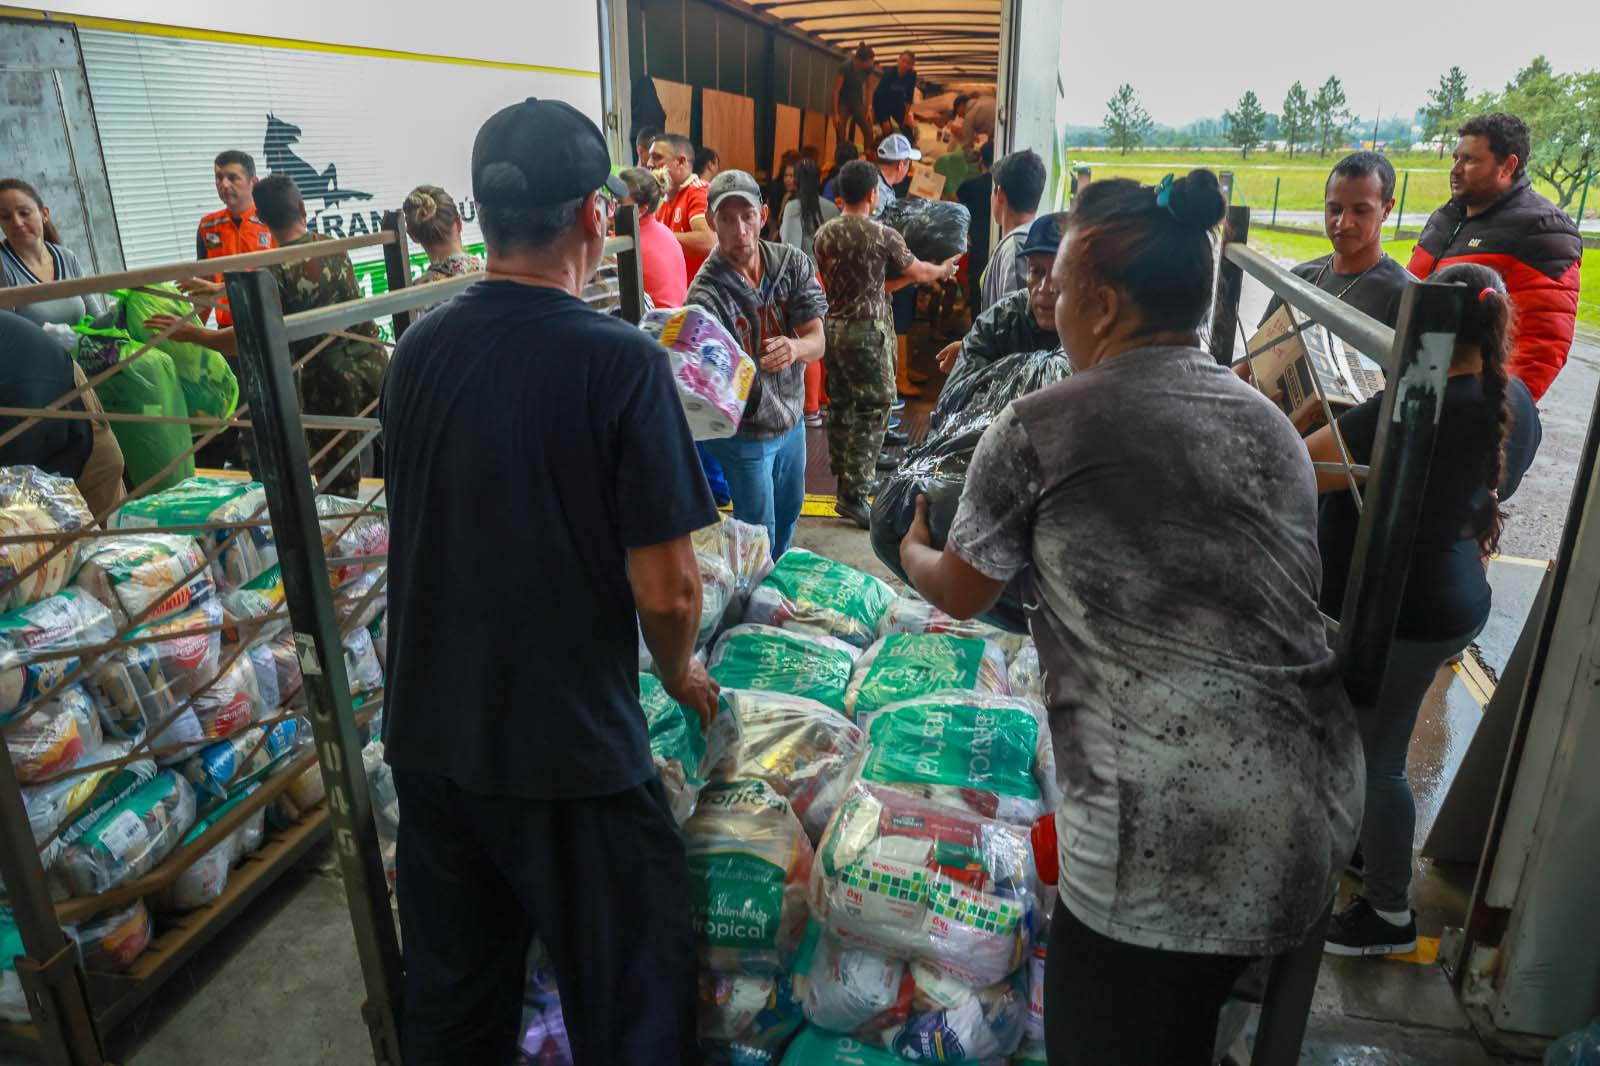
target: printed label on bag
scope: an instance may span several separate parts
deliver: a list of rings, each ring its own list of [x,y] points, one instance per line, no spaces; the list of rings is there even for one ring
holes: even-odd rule
[[[708,945],[746,950],[770,950],[776,947],[782,915],[785,873],[780,867],[752,855],[724,853],[689,857],[689,865],[695,894],[691,907],[695,933],[698,940]]]
[[[133,811],[123,811],[114,816],[99,832],[100,844],[120,863],[135,849],[143,845],[148,839],[149,835],[143,819]]]

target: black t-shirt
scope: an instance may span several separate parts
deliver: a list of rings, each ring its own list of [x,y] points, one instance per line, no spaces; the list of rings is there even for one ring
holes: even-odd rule
[[[1332,269],[1331,254],[1295,266],[1292,272],[1392,328],[1397,323],[1401,299],[1408,285],[1416,280],[1403,266],[1387,254],[1365,274],[1339,274]],[[1265,322],[1281,305],[1281,299],[1273,297],[1261,321]]]
[[[1484,483],[1484,465],[1492,432],[1491,415],[1483,400],[1480,376],[1449,377],[1396,634],[1401,640],[1442,641],[1468,634],[1488,616],[1491,594],[1475,537],[1493,520],[1494,502]],[[1323,568],[1321,609],[1333,618],[1340,617],[1360,515],[1347,489],[1325,496],[1320,507],[1318,536]],[[1512,421],[1507,435],[1500,501],[1510,499],[1535,456],[1542,436],[1538,413],[1527,386],[1513,376],[1506,393]],[[1341,415],[1338,423],[1355,464],[1369,464],[1373,453],[1382,398],[1382,393]]]
[[[907,108],[914,100],[917,76],[915,71],[902,75],[897,69],[882,76],[873,94],[872,105],[875,120],[880,123],[888,119],[900,124]]]
[[[989,260],[993,179],[989,172],[966,180],[957,189],[955,198],[969,210],[969,269],[980,273]]]
[[[387,759],[395,767],[444,775],[474,793],[550,799],[606,795],[637,786],[655,773],[638,694],[638,622],[626,567],[626,549],[668,542],[717,519],[662,348],[638,330],[554,289],[485,279],[429,313],[404,335],[387,373],[382,404],[390,525]]]
[[[11,407],[43,408],[76,388],[71,357],[41,327],[11,311],[0,311],[0,404]],[[82,472],[93,448],[93,426],[89,421],[45,418],[0,448],[0,465],[32,465],[54,475],[75,478]],[[7,432],[23,420],[12,417],[0,417],[0,433]],[[73,399],[65,409],[80,412],[84,410],[82,399]]]

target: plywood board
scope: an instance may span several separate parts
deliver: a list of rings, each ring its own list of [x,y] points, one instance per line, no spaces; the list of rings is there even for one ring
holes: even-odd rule
[[[735,168],[751,172],[755,169],[754,102],[753,98],[711,89],[702,89],[702,143],[717,152],[725,168]]]
[[[771,174],[778,175],[781,157],[786,151],[798,149],[801,145],[802,111],[798,108],[781,103],[776,106]]]
[[[830,137],[831,123],[823,112],[808,110],[804,112],[801,141],[801,146],[816,146],[822,159],[832,159],[834,140]]]
[[[652,79],[665,115],[665,132],[690,136],[693,90],[691,86],[657,77]]]

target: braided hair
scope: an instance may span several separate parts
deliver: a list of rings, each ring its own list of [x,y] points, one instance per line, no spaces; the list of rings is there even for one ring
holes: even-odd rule
[[[1482,393],[1491,432],[1483,463],[1484,482],[1493,503],[1489,518],[1475,537],[1485,558],[1497,551],[1505,516],[1499,505],[1498,492],[1504,476],[1506,442],[1510,433],[1512,417],[1507,395],[1508,381],[1507,364],[1512,353],[1515,314],[1502,277],[1491,268],[1475,263],[1459,263],[1447,267],[1429,278],[1432,282],[1462,284],[1469,290],[1457,337],[1457,352],[1474,345],[1482,354]]]

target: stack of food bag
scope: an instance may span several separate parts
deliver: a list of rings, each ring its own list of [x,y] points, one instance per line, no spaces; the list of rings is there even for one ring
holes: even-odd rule
[[[32,466],[0,467],[0,536],[63,534],[94,527],[94,519],[72,479],[54,476]],[[60,548],[54,539],[0,545],[0,589],[27,573],[0,601],[0,610],[12,611],[59,592],[75,569],[78,543],[74,541]]]
[[[722,516],[717,523],[694,532],[691,537],[696,554],[720,557],[734,576],[735,586],[734,596],[724,617],[728,625],[743,621],[750,596],[772,571],[774,564],[770,549],[770,541],[765,527]]]
[[[267,522],[266,495],[261,483],[196,475],[166,490],[124,503],[108,520],[109,528],[133,530],[228,523]],[[270,525],[240,529],[236,527],[185,536],[200,543],[220,549],[210,569],[216,586],[227,590],[245,584],[277,560]]]
[[[135,900],[132,904],[94,916],[82,923],[64,925],[62,929],[77,947],[82,963],[89,972],[116,973],[126,970],[149,944],[152,933],[150,914],[142,900]],[[16,958],[27,955],[13,914],[8,906],[0,903],[0,1020],[17,1023],[31,1021],[27,998],[14,967]]]
[[[957,512],[970,461],[984,432],[1007,404],[1020,397],[1070,375],[1070,364],[1060,351],[1015,354],[974,372],[973,379],[950,395],[939,414],[937,426],[922,443],[908,450],[898,469],[883,482],[873,500],[871,538],[875,554],[884,565],[904,579],[898,548],[914,518],[918,496],[928,496],[930,537],[935,548],[942,548]],[[1022,606],[1024,574],[1013,580],[994,609],[985,617],[1011,632],[1026,633],[1026,617]]]
[[[775,1063],[801,1018],[790,991],[788,972],[806,924],[806,895],[813,857],[811,844],[787,801],[764,780],[741,780],[709,785],[702,793],[698,810],[684,827],[691,881],[691,913],[702,967],[700,1023],[703,1045],[710,1063],[745,1064]]]
[[[725,616],[736,597],[736,579],[728,564],[719,556],[696,552],[696,557],[702,589],[702,610],[699,630],[697,634],[696,648],[706,647],[721,629]]]
[[[711,313],[691,305],[683,308],[650,311],[642,320],[639,327],[666,347],[680,403],[695,440],[704,440],[730,437],[737,433],[755,376],[755,365],[736,340]]]
[[[265,809],[257,809],[241,825],[180,874],[173,883],[152,897],[152,906],[163,912],[181,912],[196,909],[219,898],[226,887],[231,869],[246,854],[260,847],[265,835]],[[182,845],[191,843],[260,787],[256,784],[251,784],[197,823],[183,839]]]
[[[832,637],[863,649],[876,638],[879,625],[895,596],[888,584],[859,570],[802,549],[790,549],[751,596],[745,618],[747,622]]]
[[[728,733],[736,738],[709,771],[713,780],[760,779],[785,797],[811,840],[816,841],[841,799],[853,763],[862,748],[862,730],[831,707],[807,698],[753,689],[723,689],[718,721],[729,720],[737,726]]]
[[[997,644],[985,640],[932,633],[895,633],[877,641],[857,660],[845,700],[845,711],[855,718],[909,698],[945,691],[966,691],[1002,695],[1009,694],[1007,660]]]
[[[737,745],[737,721],[725,713],[714,720],[708,737],[697,715],[667,694],[660,681],[653,675],[640,673],[640,700],[648,727],[652,754],[676,820],[682,825],[692,814],[711,765],[724,757],[723,753]]]
[[[847,690],[858,649],[833,638],[783,630],[763,625],[745,624],[730,629],[715,645],[708,666],[712,677],[724,688],[757,690],[803,697],[843,712]]]

